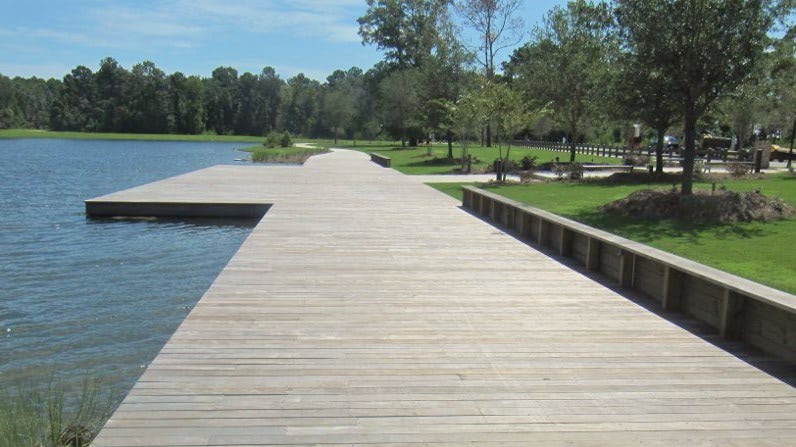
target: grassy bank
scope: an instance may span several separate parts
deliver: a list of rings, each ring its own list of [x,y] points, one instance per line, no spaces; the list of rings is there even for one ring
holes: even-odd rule
[[[162,134],[139,134],[72,132],[50,131],[30,129],[6,129],[0,131],[0,138],[34,138],[67,139],[108,140],[172,141],[213,142],[261,142],[265,137],[208,134],[192,135]]]
[[[664,189],[672,185],[611,185],[588,183],[568,183],[552,182],[523,185],[485,186],[491,191],[522,202],[622,236],[791,293],[796,295],[796,263],[794,263],[793,248],[796,244],[796,218],[773,222],[757,222],[726,224],[701,224],[668,220],[647,220],[606,215],[598,211],[599,206],[624,197],[637,190],[652,187]],[[721,183],[731,190],[745,193],[759,187],[765,195],[779,197],[796,207],[796,176],[782,175],[761,180],[728,180]],[[433,184],[435,188],[461,199],[460,184]],[[710,189],[710,184],[702,183],[697,188]]]
[[[251,157],[254,162],[274,163],[297,164],[302,164],[312,156],[328,152],[330,151],[324,147],[308,148],[299,147],[277,148],[266,148],[261,145],[254,145],[240,150],[251,153]]]
[[[455,159],[447,159],[448,149],[446,144],[434,144],[429,147],[424,146],[403,149],[399,147],[400,143],[388,142],[358,142],[355,147],[349,140],[339,142],[334,147],[378,153],[391,158],[391,167],[403,173],[413,175],[450,174],[462,166],[455,160],[461,157],[461,149],[460,145],[454,145],[453,155]],[[517,147],[511,147],[510,159],[518,163],[524,156],[537,156],[537,163],[552,162],[557,157],[562,161],[568,161],[569,153],[547,151]],[[500,155],[497,147],[490,148],[474,145],[467,148],[470,154],[475,158],[472,167],[474,173],[486,171],[488,166]],[[621,159],[578,154],[576,160],[580,162],[591,162],[609,164],[621,164]],[[322,144],[330,144],[323,139]]]
[[[0,447],[34,446],[39,447],[61,447],[88,446],[111,415],[115,402],[112,394],[105,389],[97,379],[87,375],[81,389],[67,391],[66,387],[56,378],[52,378],[49,383],[43,386],[23,385],[0,390]]]

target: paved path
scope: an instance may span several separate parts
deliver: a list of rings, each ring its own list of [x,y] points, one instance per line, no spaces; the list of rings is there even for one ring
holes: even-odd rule
[[[138,188],[105,199],[275,203],[137,383],[98,437],[95,446],[365,445],[656,446],[768,446],[796,445],[796,390],[791,387],[459,209],[455,200],[393,171],[371,164],[362,153],[342,151],[314,157],[302,168],[241,166],[216,167]]]

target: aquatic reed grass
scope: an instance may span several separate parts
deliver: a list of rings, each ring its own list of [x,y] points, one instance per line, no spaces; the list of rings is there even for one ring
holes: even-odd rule
[[[76,392],[68,392],[62,382],[53,375],[45,386],[37,386],[25,384],[0,391],[0,447],[84,447],[88,446],[112,412],[114,405],[113,394],[105,390],[99,380],[87,374],[83,380],[81,389]]]

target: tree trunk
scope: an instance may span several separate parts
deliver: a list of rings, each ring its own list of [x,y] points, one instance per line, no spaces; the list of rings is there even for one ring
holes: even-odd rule
[[[656,144],[656,174],[663,174],[663,152],[664,140],[666,128],[660,128],[657,130],[658,136],[658,140]]]
[[[337,128],[335,128],[335,133],[334,144],[337,145],[338,143],[338,134],[339,132]]]
[[[486,128],[486,142],[485,146],[488,147],[492,147],[492,138],[491,127],[491,123],[488,122]]]
[[[787,168],[790,170],[792,167],[792,162],[794,147],[794,139],[796,139],[796,118],[795,116],[792,129],[790,145],[788,161],[787,162]]]
[[[570,163],[571,163],[575,162],[576,158],[576,143],[575,136],[577,132],[576,126],[572,125],[574,126],[570,126]]]
[[[453,159],[453,152],[452,137],[452,133],[449,129],[446,136],[448,145],[448,159]]]
[[[510,142],[507,149],[507,150],[505,162],[503,164],[503,170],[502,181],[504,182],[506,181],[507,171],[509,161],[510,157],[510,151],[511,147]]]
[[[683,179],[681,191],[683,195],[691,195],[693,191],[693,183],[695,155],[696,123],[697,117],[695,107],[695,101],[691,98],[687,98],[685,103],[684,118],[684,129],[685,147],[683,163]]]

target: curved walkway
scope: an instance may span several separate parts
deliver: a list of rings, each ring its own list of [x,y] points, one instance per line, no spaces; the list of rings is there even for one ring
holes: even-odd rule
[[[393,171],[376,166],[359,152],[338,151],[311,158],[302,168],[219,166],[108,196],[100,200],[273,203],[272,207],[137,383],[97,438],[95,446],[363,445],[662,446],[777,446],[796,445],[796,389],[461,210],[455,200]]]

